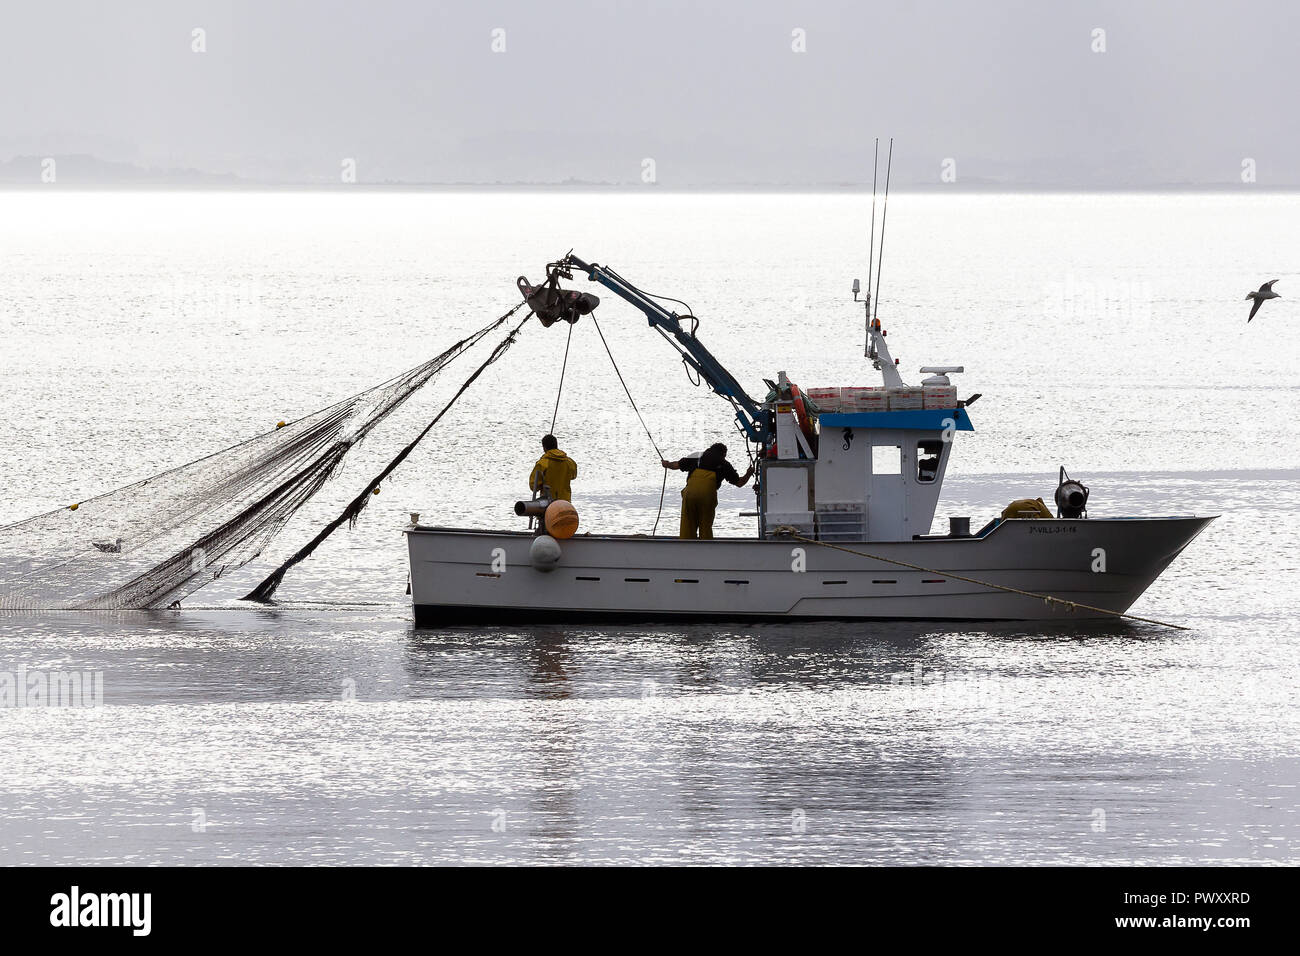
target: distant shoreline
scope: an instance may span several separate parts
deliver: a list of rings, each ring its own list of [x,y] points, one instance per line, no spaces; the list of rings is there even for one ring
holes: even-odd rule
[[[446,192],[565,193],[784,194],[871,193],[871,184],[837,183],[801,185],[767,184],[648,185],[587,183],[368,183],[341,184],[319,183],[175,183],[157,182],[91,183],[32,183],[0,182],[2,192],[315,192],[344,193],[348,192],[435,193]],[[1287,193],[1300,191],[1300,185],[1232,184],[1095,185],[1047,185],[992,183],[964,184],[896,184],[890,188],[893,193],[1026,194],[1200,193],[1205,194],[1254,193]]]

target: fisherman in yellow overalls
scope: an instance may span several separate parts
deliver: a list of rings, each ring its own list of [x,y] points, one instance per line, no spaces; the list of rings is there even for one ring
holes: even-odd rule
[[[571,489],[570,482],[577,477],[577,464],[557,447],[558,443],[554,435],[548,434],[542,438],[543,455],[536,463],[529,479],[530,489],[536,492],[544,486],[549,487],[551,500],[562,500],[571,501]]]
[[[713,539],[713,525],[717,504],[717,492],[724,478],[737,487],[746,486],[754,471],[752,464],[742,477],[726,459],[727,447],[718,442],[697,458],[684,458],[677,461],[660,460],[665,469],[687,471],[687,481],[682,490],[682,507],[679,537],[685,539]]]

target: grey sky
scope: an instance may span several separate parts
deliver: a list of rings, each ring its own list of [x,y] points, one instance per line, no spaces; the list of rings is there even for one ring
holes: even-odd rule
[[[1259,186],[1300,185],[1300,123],[1295,122],[1300,5],[1284,0],[1226,3],[920,2],[706,2],[424,3],[407,0],[353,3],[91,1],[8,5],[0,34],[0,169],[9,183],[26,176],[30,157],[84,155],[148,167],[185,167],[270,182],[339,182],[342,159],[354,157],[361,182],[557,182],[565,179],[639,184],[644,158],[653,158],[660,186],[759,183],[813,186],[869,180],[872,137],[896,136],[896,182],[939,183],[944,159],[955,159],[958,184],[1126,186],[1192,182],[1240,184],[1242,159],[1256,160]],[[207,53],[191,52],[191,30],[205,29]],[[506,53],[492,53],[493,29],[505,29]],[[794,29],[806,30],[806,53],[792,52]],[[1095,28],[1105,29],[1106,53],[1093,53]],[[77,162],[61,159],[61,182],[75,174]]]

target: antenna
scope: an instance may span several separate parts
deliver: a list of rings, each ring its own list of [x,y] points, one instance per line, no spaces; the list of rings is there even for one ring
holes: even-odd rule
[[[873,155],[873,180],[871,226],[869,249],[869,261],[867,274],[868,278],[865,311],[867,329],[864,338],[864,355],[870,355],[871,288],[871,274],[874,262],[874,228],[876,216],[876,194],[878,167],[878,157],[879,137],[876,137]],[[858,289],[857,279],[854,283],[855,300]]]
[[[890,178],[892,167],[892,156],[893,140],[891,136],[890,141],[887,164],[886,183],[881,218],[881,240],[880,255],[876,264],[877,270],[875,294],[872,298],[875,300],[875,310],[872,314],[873,319],[878,316],[878,309],[880,273],[883,262],[883,257]],[[873,232],[874,230],[874,216],[873,218]]]

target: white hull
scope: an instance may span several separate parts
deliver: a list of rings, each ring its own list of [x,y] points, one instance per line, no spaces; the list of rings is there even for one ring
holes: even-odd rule
[[[413,601],[418,622],[425,625],[562,620],[794,620],[805,619],[1070,620],[1108,615],[1061,606],[945,576],[945,572],[1119,612],[1125,611],[1212,518],[1176,518],[1012,520],[1003,522],[983,537],[926,539],[900,542],[840,542],[840,546],[939,571],[922,572],[811,543],[785,539],[724,539],[688,541],[665,537],[585,535],[561,542],[562,556],[553,571],[538,571],[528,562],[532,534],[420,527],[408,531]],[[1095,571],[1097,548],[1105,552],[1105,571]]]

